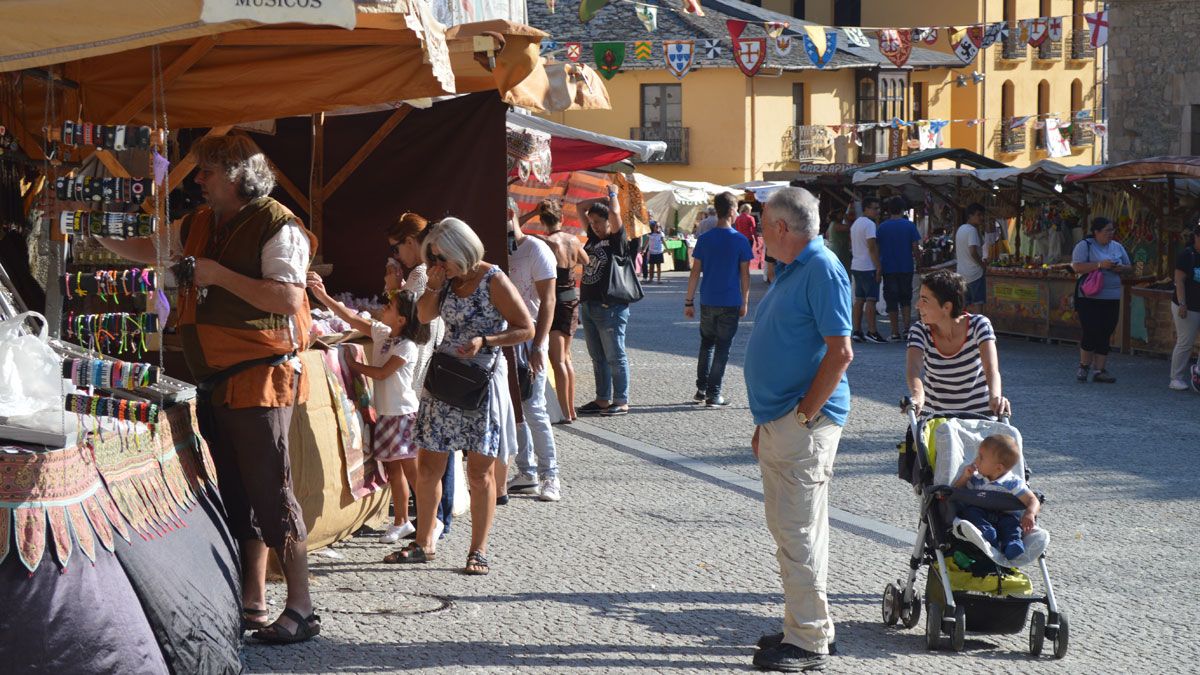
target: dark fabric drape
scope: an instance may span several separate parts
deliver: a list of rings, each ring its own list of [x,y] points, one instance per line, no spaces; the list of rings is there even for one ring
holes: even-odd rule
[[[382,291],[387,251],[385,229],[406,211],[416,212],[433,222],[450,215],[466,221],[484,241],[487,260],[507,267],[505,223],[507,189],[505,116],[508,108],[495,92],[463,96],[410,112],[337,191],[327,198],[324,209],[324,236],[319,248],[325,262],[335,266],[327,285],[333,291],[350,291],[363,297]],[[307,195],[311,165],[312,131],[310,118],[279,119],[275,135],[254,134],[254,139],[282,172]],[[326,116],[323,173],[327,183],[393,112],[386,111],[358,115]],[[303,218],[305,213],[281,187],[271,194]]]

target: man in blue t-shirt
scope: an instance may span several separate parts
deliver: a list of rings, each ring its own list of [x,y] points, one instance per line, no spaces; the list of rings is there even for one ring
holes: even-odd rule
[[[695,246],[685,302],[685,317],[694,318],[694,299],[698,281],[701,295],[700,344],[694,402],[703,402],[709,407],[725,407],[729,403],[722,395],[722,383],[732,341],[737,331],[739,319],[747,314],[749,289],[749,263],[753,256],[749,241],[732,227],[737,206],[736,196],[728,192],[717,195],[715,202],[717,225],[699,237]]]
[[[853,357],[851,334],[851,288],[847,271],[819,235],[819,201],[810,193],[800,188],[784,188],[770,195],[762,220],[764,241],[770,254],[786,264],[775,283],[758,304],[744,366],[750,411],[757,426],[751,442],[761,470],[767,526],[776,543],[785,599],[783,632],[764,636],[752,663],[760,669],[796,672],[825,666],[836,631],[828,608],[827,580],[829,542],[828,495],[838,445],[850,408],[850,392],[845,373]]]
[[[887,217],[877,228],[876,236],[883,276],[883,292],[891,327],[891,342],[904,341],[911,323],[911,311],[915,263],[920,257],[920,234],[915,224],[906,218],[907,204],[903,197],[897,196],[886,201],[884,212]],[[898,322],[902,312],[903,323]]]

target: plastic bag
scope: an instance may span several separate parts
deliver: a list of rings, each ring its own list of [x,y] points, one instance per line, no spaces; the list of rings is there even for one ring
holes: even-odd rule
[[[62,360],[49,345],[47,339],[47,323],[45,317],[35,312],[25,312],[9,320],[0,322],[0,418],[24,417],[48,410],[58,413],[63,409]],[[26,317],[36,317],[41,323],[41,330],[35,335],[27,332],[24,327]]]

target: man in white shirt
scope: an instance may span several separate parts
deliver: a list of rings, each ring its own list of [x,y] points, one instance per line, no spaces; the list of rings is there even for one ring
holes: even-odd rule
[[[880,210],[880,200],[869,196],[862,201],[862,215],[851,225],[850,232],[852,258],[850,273],[854,287],[854,303],[852,313],[852,337],[854,341],[880,343],[888,342],[878,332],[876,320],[876,305],[879,299],[882,270],[876,238],[876,223]],[[864,315],[866,320],[866,332],[862,331]]]
[[[986,289],[985,268],[982,255],[983,249],[982,239],[979,230],[983,223],[985,209],[981,204],[973,203],[966,209],[966,222],[957,229],[955,237],[955,251],[957,263],[957,272],[963,279],[967,286],[965,305],[966,311],[970,313],[981,313],[986,299]]]
[[[555,502],[561,499],[555,443],[547,410],[546,393],[546,370],[549,335],[554,315],[555,303],[556,259],[550,247],[541,239],[525,235],[520,228],[515,205],[510,199],[509,225],[515,250],[509,255],[509,275],[535,321],[535,333],[532,342],[517,347],[517,352],[528,356],[529,378],[528,391],[522,391],[523,420],[518,429],[517,474],[507,484],[507,492],[515,494],[537,494],[540,501]]]

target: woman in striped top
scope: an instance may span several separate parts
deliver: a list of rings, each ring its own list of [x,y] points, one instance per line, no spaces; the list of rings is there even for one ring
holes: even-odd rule
[[[961,276],[947,270],[939,270],[923,277],[918,304],[920,321],[913,325],[908,335],[907,377],[911,398],[918,413],[924,410],[937,413],[975,413],[1002,416],[1010,413],[1009,401],[1003,397],[995,337],[991,323],[985,316],[968,314],[963,311],[966,285]]]

